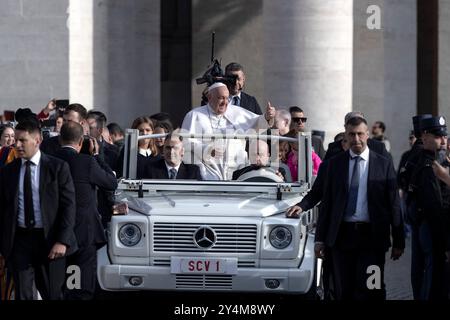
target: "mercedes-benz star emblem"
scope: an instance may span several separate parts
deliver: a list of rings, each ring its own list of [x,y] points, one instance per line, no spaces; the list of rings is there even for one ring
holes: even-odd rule
[[[194,232],[193,237],[194,242],[199,248],[204,249],[208,249],[212,247],[216,242],[217,240],[217,236],[215,232],[211,227],[205,226],[201,226]]]

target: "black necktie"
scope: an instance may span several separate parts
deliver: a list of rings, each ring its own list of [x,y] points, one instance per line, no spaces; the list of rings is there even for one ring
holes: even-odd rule
[[[234,96],[233,99],[233,105],[240,106],[240,101],[239,96]]]
[[[359,184],[360,173],[359,166],[359,162],[362,158],[360,156],[356,156],[351,159],[355,161],[354,162],[353,170],[351,180],[350,186],[348,194],[348,199],[346,209],[346,216],[350,216],[354,215],[356,211],[358,194]]]
[[[170,172],[169,175],[169,179],[176,179],[177,171],[175,168],[172,168],[168,171]]]
[[[32,189],[31,170],[31,161],[26,161],[25,164],[26,165],[25,170],[23,189],[24,195],[24,204],[25,222],[25,226],[29,229],[33,228],[35,224],[34,210],[33,205]]]

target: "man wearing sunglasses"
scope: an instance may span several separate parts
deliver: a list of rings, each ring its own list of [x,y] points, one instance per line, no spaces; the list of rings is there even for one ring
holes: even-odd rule
[[[306,127],[307,117],[304,116],[304,112],[300,107],[296,106],[291,106],[289,110],[291,114],[291,130],[293,130],[297,133],[306,131]],[[323,146],[323,142],[321,138],[317,136],[312,135],[312,145],[314,150],[321,159],[323,159],[325,155],[325,151]]]

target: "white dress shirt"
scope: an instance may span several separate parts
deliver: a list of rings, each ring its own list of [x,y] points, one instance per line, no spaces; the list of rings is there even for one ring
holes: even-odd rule
[[[31,163],[30,167],[32,184],[32,195],[33,201],[34,217],[35,223],[34,228],[43,228],[42,217],[40,209],[39,183],[40,181],[40,168],[41,152],[38,150],[36,154],[30,159]],[[20,170],[19,183],[18,206],[18,223],[19,227],[26,228],[25,222],[24,201],[24,178],[26,167],[25,162],[28,160],[22,159],[22,164]]]
[[[361,159],[359,161],[359,184],[357,201],[356,210],[355,214],[345,217],[344,220],[348,222],[370,222],[370,219],[368,209],[367,186],[368,181],[369,161],[369,149],[368,147],[359,155]],[[350,148],[349,171],[348,184],[350,187],[354,164],[355,160],[352,158],[358,156],[357,154],[353,153]]]

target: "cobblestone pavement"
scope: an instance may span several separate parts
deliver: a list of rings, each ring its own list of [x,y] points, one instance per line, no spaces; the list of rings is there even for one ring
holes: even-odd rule
[[[410,238],[406,238],[406,246],[404,255],[398,260],[394,261],[390,259],[390,252],[386,255],[385,274],[385,280],[387,295],[387,300],[412,300],[413,298],[412,290],[410,280],[411,249],[411,243]]]

